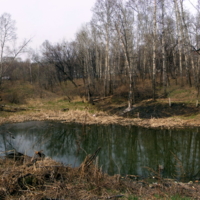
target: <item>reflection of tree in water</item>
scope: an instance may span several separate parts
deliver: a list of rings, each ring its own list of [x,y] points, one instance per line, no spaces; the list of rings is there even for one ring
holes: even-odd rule
[[[13,143],[13,139],[15,139],[11,132],[9,132],[3,125],[0,130],[0,139],[1,143],[0,144],[0,148],[2,152],[2,155],[0,156],[3,156],[8,153],[6,152],[13,149],[15,149]]]
[[[82,129],[78,127],[81,125],[67,124],[55,124],[54,126],[48,133],[48,135],[50,131],[52,133],[49,141],[45,146],[48,151],[50,156],[55,155],[59,157],[59,156],[68,155],[75,155],[77,150],[76,141],[81,130]],[[48,137],[48,136],[49,135],[45,136]]]
[[[148,129],[150,130],[145,130],[145,132],[141,134],[140,142],[143,147],[142,153],[144,157],[142,160],[142,165],[147,166],[157,171],[157,166],[161,163],[164,167],[164,175],[171,177],[179,177],[184,175],[188,177],[188,178],[192,178],[198,171],[199,167],[199,153],[200,151],[199,146],[199,142],[200,134],[193,129],[187,130],[152,130]]]
[[[23,123],[1,126],[0,137],[0,149],[8,149],[10,143],[17,150],[19,149],[16,148],[24,145],[28,148],[32,149],[30,153],[32,156],[33,150],[39,150],[43,149],[45,154],[62,162],[66,158],[66,162],[70,161],[71,164],[75,160],[80,164],[85,158],[86,154],[93,154],[98,147],[102,147],[99,156],[99,166],[102,166],[103,170],[111,174],[117,173],[126,174],[136,174],[145,176],[149,175],[149,171],[143,167],[149,167],[156,171],[158,165],[164,165],[164,171],[163,175],[166,177],[179,177],[183,175],[183,171],[178,164],[181,164],[187,176],[191,178],[194,176],[200,178],[200,134],[198,128],[187,130],[168,130],[148,129],[130,126],[108,125],[107,126],[97,125],[64,124],[56,122],[31,122],[27,123]],[[15,139],[11,140],[8,133],[14,134]]]
[[[88,130],[86,135],[83,137],[85,137],[82,144],[82,148],[86,150],[86,152],[91,153],[95,151],[99,146],[102,147],[101,151],[99,155],[99,161],[105,171],[106,171],[110,174],[117,173],[126,171],[130,170],[130,165],[126,165],[128,161],[127,162],[127,158],[131,157],[131,153],[134,157],[136,154],[132,154],[135,149],[135,144],[137,140],[137,134],[132,135],[127,131],[127,127],[125,127],[113,125],[106,126],[92,125]],[[135,165],[136,162],[130,164]]]
[[[162,175],[166,177],[175,177],[183,175],[180,168],[182,167],[187,174],[186,175],[190,177],[194,176],[198,171],[199,167],[200,141],[200,133],[196,130],[195,132],[192,128],[188,134],[188,130],[167,130],[149,129],[134,127],[126,127],[114,125],[104,126],[92,125],[86,132],[86,134],[81,147],[89,153],[94,152],[100,145],[102,148],[100,154],[100,165],[102,165],[104,170],[111,174],[115,173],[128,174],[138,174],[146,176],[151,174],[145,167],[150,167],[157,172],[159,164],[164,166],[164,172]],[[177,158],[179,159],[179,163],[178,162]],[[180,164],[183,166],[178,166]]]
[[[63,124],[61,125],[55,125],[49,130],[45,136],[46,139],[50,138],[44,147],[49,151],[49,155],[57,155],[58,157],[64,155],[72,155],[76,157],[76,155],[81,162],[85,159],[85,152],[92,155],[98,147],[102,147],[99,157],[100,166],[110,174],[118,173],[125,174],[142,174],[146,177],[149,173],[144,167],[146,166],[151,168],[156,171],[159,164],[165,167],[164,176],[174,177],[182,175],[181,169],[177,164],[181,163],[185,171],[190,177],[198,172],[199,167],[199,159],[200,147],[199,143],[200,139],[200,134],[198,134],[198,130],[188,134],[188,130],[162,130],[146,129],[135,127],[127,127],[115,125],[104,126],[96,125],[85,126],[84,133],[82,130],[82,125],[74,124]],[[77,155],[77,141],[78,141],[81,149]],[[177,163],[177,158],[179,159],[180,163]]]

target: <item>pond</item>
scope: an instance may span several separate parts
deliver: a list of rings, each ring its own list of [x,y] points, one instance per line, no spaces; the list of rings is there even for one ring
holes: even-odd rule
[[[108,125],[93,125],[67,124],[58,122],[42,121],[32,121],[23,123],[7,124],[0,126],[0,151],[4,152],[14,148],[17,151],[33,157],[34,151],[41,150],[48,156],[65,164],[69,164],[73,167],[79,166],[87,154],[91,154],[95,152],[99,146],[101,149],[99,156],[99,165],[103,171],[111,175],[116,174],[120,174],[124,176],[128,174],[137,175],[144,177],[151,176],[153,173],[158,171],[158,165],[163,166],[162,175],[164,177],[180,179],[186,179],[191,180],[200,178],[200,131],[198,128],[178,130],[153,129],[149,129],[132,126]]]

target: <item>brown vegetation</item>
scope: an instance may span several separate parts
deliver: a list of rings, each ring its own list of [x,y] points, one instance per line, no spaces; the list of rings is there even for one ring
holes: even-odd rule
[[[1,93],[0,112],[0,124],[11,122],[20,122],[34,120],[59,120],[65,122],[72,122],[92,124],[110,124],[133,125],[148,127],[158,127],[169,128],[191,126],[200,126],[200,120],[199,107],[196,103],[196,90],[192,88],[172,86],[168,89],[171,105],[169,105],[169,98],[163,98],[162,96],[155,101],[149,98],[150,94],[148,85],[139,84],[139,89],[137,92],[136,102],[130,111],[126,111],[127,105],[127,92],[123,93],[123,87],[116,89],[115,93],[116,94],[105,98],[96,96],[93,100],[92,104],[85,100],[84,96],[78,96],[82,86],[80,88],[76,88],[69,84],[65,87],[69,94],[66,96],[61,87],[56,88],[57,93],[44,90],[30,84],[21,82],[5,82]]]
[[[99,149],[91,156],[88,155],[83,163],[79,167],[75,168],[61,164],[49,158],[39,161],[35,163],[30,163],[30,159],[0,159],[0,174],[1,178],[0,183],[0,199],[40,200],[57,199],[75,199],[79,200],[82,199],[86,200],[103,199],[170,199],[174,196],[181,198],[181,196],[188,197],[194,199],[198,199],[200,194],[200,186],[197,182],[181,183],[171,179],[163,179],[158,172],[154,172],[156,177],[153,181],[136,179],[134,175],[128,175],[125,177],[121,177],[120,175],[110,176],[101,171],[96,164],[95,159],[100,149]]]
[[[129,125],[133,125],[147,127],[152,127],[156,128],[160,127],[165,128],[173,128],[178,127],[176,128],[189,127],[193,127],[200,126],[199,115],[194,119],[182,119],[178,117],[160,118],[152,118],[148,119],[124,117],[115,115],[110,116],[107,114],[103,112],[95,112],[95,114],[90,113],[87,111],[74,110],[65,112],[59,111],[53,111],[49,110],[51,111],[25,112],[9,113],[9,117],[0,117],[0,124],[7,123],[13,123],[26,121],[45,120],[56,120],[64,122],[73,122],[91,124],[114,124]]]

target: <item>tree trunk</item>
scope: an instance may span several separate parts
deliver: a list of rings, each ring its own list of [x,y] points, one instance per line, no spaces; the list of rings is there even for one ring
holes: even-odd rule
[[[181,21],[179,9],[177,0],[174,0],[175,11],[176,21],[176,26],[178,37],[178,44],[179,60],[179,68],[180,72],[181,86],[183,86],[183,71],[182,56],[182,48],[181,46],[182,42],[181,42],[183,38],[182,24]]]
[[[157,18],[156,20],[157,12],[157,0],[154,0],[154,12],[153,27],[153,64],[152,79],[152,84],[153,96],[153,100],[157,99],[156,98],[156,43],[157,27]]]
[[[162,57],[163,73],[163,93],[165,97],[167,94],[167,77],[166,62],[166,56],[165,45],[166,45],[164,25],[165,25],[165,0],[162,0]]]

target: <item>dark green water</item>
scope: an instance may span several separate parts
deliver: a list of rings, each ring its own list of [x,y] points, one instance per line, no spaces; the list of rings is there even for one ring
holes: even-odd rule
[[[131,126],[107,125],[109,126],[95,125],[84,126],[79,124],[67,124],[52,122],[34,122],[10,124],[0,126],[0,151],[2,152],[13,148],[22,153],[32,156],[35,150],[42,150],[47,156],[64,163],[73,166],[79,166],[87,154],[93,154],[98,147],[102,147],[99,156],[99,165],[103,170],[111,175],[117,173],[124,175],[129,174],[139,175],[145,177],[152,174],[151,170],[147,170],[146,166],[156,171],[159,164],[164,166],[163,177],[177,178],[179,179],[183,177],[190,179],[200,178],[200,132],[199,128],[179,130],[169,130],[147,129]]]

